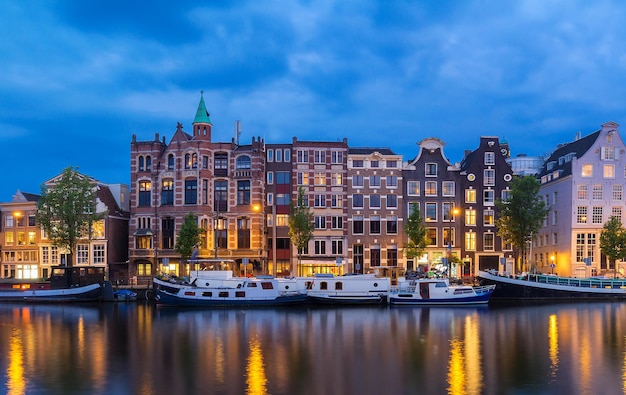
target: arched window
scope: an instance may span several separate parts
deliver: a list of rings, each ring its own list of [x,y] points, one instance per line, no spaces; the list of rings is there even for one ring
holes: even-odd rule
[[[144,158],[143,156],[139,156],[138,160],[139,162],[139,171],[144,171]]]
[[[191,168],[196,169],[197,169],[198,166],[197,153],[193,153],[191,157]]]
[[[190,169],[192,165],[192,157],[190,153],[186,153],[188,154],[185,154],[185,166],[184,164],[185,169]]]
[[[251,161],[250,157],[246,155],[241,155],[243,156],[238,157],[236,161],[236,169],[250,169],[251,167]]]
[[[168,157],[168,170],[174,170],[175,165],[174,164],[174,156],[173,154],[169,154]]]
[[[152,169],[152,163],[151,156],[147,155],[145,161],[146,159],[146,169],[147,171],[151,171]]]

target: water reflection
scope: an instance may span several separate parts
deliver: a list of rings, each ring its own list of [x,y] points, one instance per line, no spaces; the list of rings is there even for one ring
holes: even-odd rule
[[[463,394],[536,393],[605,394],[626,393],[626,306],[617,303],[473,308],[398,308],[199,310],[156,309],[152,306],[139,303],[86,306],[0,306],[0,367],[5,374],[4,392],[14,394],[38,393],[57,394],[169,394],[173,393],[258,394],[319,394],[324,393]]]

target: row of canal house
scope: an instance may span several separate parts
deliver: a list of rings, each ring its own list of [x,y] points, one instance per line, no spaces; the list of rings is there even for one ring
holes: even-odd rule
[[[294,137],[290,143],[267,144],[259,136],[247,144],[239,143],[239,133],[229,142],[214,142],[211,119],[202,97],[189,134],[179,122],[170,141],[156,134],[152,140],[142,141],[132,136],[130,186],[93,182],[98,188],[99,208],[108,213],[94,239],[81,242],[75,254],[79,266],[106,266],[111,280],[148,284],[152,276],[161,273],[185,274],[194,267],[183,265],[173,248],[185,215],[193,213],[203,231],[197,257],[201,259],[227,259],[237,262],[243,274],[308,275],[315,273],[367,273],[383,267],[425,268],[448,262],[453,276],[466,276],[487,269],[513,272],[513,250],[497,236],[495,200],[509,196],[509,184],[514,174],[536,174],[541,183],[541,195],[551,209],[540,232],[532,240],[529,264],[542,271],[579,276],[605,273],[613,269],[599,250],[599,236],[603,225],[612,215],[623,219],[624,203],[623,188],[626,177],[626,149],[614,122],[605,123],[600,130],[558,147],[546,161],[527,157],[511,158],[508,144],[493,136],[482,136],[476,149],[466,152],[461,162],[451,162],[444,153],[444,141],[428,137],[418,142],[415,156],[407,159],[388,148],[349,146],[347,139],[335,141],[303,141]],[[51,265],[63,263],[63,253],[50,244],[33,220],[38,196],[18,191],[11,202],[0,204],[0,276],[24,278],[46,277]],[[302,188],[316,225],[308,247],[296,252],[289,241],[288,210]],[[407,259],[404,253],[404,219],[417,207],[424,218],[430,243],[420,258]],[[617,272],[624,275],[621,261]]]

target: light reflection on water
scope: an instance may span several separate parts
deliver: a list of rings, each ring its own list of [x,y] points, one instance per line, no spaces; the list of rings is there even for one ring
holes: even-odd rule
[[[194,310],[157,309],[150,305],[140,303],[71,306],[0,305],[0,369],[6,378],[0,393],[21,394],[205,394],[362,394],[377,393],[410,394],[553,394],[614,394],[626,392],[626,305],[614,303],[468,308],[348,308]]]

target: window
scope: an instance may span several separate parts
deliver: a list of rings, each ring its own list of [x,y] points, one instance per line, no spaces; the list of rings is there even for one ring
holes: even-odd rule
[[[370,250],[370,266],[380,266],[381,264],[381,259],[380,246],[378,245],[371,245]]]
[[[11,215],[7,215],[5,218],[5,223],[6,227],[14,227],[14,217]]]
[[[408,202],[408,215],[412,215],[415,211],[419,211],[420,210],[420,206],[419,202]]]
[[[339,216],[332,216],[331,219],[331,228],[334,229],[343,229],[343,217]]]
[[[364,185],[364,177],[361,175],[353,175],[352,178],[352,186],[355,187],[363,187]]]
[[[173,180],[169,179],[166,179],[162,181],[161,204],[162,205],[174,205],[174,201]]]
[[[380,208],[381,206],[381,201],[380,194],[371,194],[369,198],[369,207],[372,208]]]
[[[551,213],[552,221],[552,225],[557,225],[558,221],[558,212],[557,210],[553,210]]]
[[[387,176],[386,179],[386,187],[389,188],[397,188],[398,182],[398,180],[397,176]]]
[[[432,202],[429,202],[425,203],[425,221],[430,222],[438,221],[437,220],[437,203]]]
[[[314,207],[326,207],[326,196],[323,194],[314,194]]]
[[[455,246],[455,241],[454,234],[455,228],[445,227],[443,229],[442,227],[443,235],[443,245],[448,247]]]
[[[104,244],[94,244],[93,247],[93,263],[96,264],[103,264],[106,262],[105,259],[105,248]]]
[[[437,196],[437,182],[435,181],[426,181],[425,184],[425,196]]]
[[[334,255],[343,255],[343,240],[331,240],[331,254]]]
[[[602,218],[603,220],[603,207],[600,207],[596,206],[592,208],[592,223],[595,224],[601,224],[603,223]]]
[[[476,233],[474,232],[469,232],[465,233],[465,249],[469,251],[473,251],[476,250]]]
[[[437,164],[435,163],[426,163],[425,166],[425,176],[430,177],[436,176],[437,174]]]
[[[386,197],[386,207],[389,208],[397,208],[397,195],[393,194],[387,194]]]
[[[89,263],[89,246],[85,244],[79,244],[78,246],[77,244],[76,259],[76,263],[79,265],[85,265]]]
[[[143,156],[139,156],[138,161],[138,169],[139,171],[143,171],[145,170],[144,163],[144,158]]]
[[[397,260],[398,256],[398,252],[397,245],[391,245],[387,247],[387,266],[397,266],[398,261]]]
[[[484,251],[494,251],[495,241],[495,234],[493,233],[484,233],[483,236],[483,247]]]
[[[333,194],[331,196],[331,207],[334,208],[339,208],[343,207],[343,195]]]
[[[139,201],[138,203],[139,207],[147,207],[151,205],[151,182],[149,181],[140,181],[139,184]]]
[[[577,192],[577,198],[581,200],[587,200],[588,198],[588,185],[582,184],[583,185],[578,185]]]
[[[215,153],[214,158],[214,168],[216,175],[224,176],[227,174],[228,168],[228,154],[226,153]]]
[[[13,245],[14,243],[14,233],[12,232],[6,232],[5,235],[5,244],[8,245]]]
[[[314,152],[314,163],[322,164],[326,163],[326,152],[324,151],[317,150],[315,151]]]
[[[362,208],[364,207],[364,203],[363,194],[354,194],[352,195],[353,201],[352,205],[353,207],[354,208]]]
[[[389,234],[397,234],[398,232],[398,217],[396,216],[388,216],[386,220],[386,233]]]
[[[215,191],[214,192],[215,196],[214,197],[214,211],[219,212],[226,212],[228,209],[228,181],[222,180],[216,180],[214,184]]]
[[[474,189],[466,189],[465,192],[465,201],[468,203],[476,203],[476,190]]]
[[[275,153],[275,158],[276,162],[282,162],[282,151],[281,149],[277,149]]]
[[[619,184],[613,184],[612,189],[612,199],[614,200],[621,201],[623,197],[623,185]]]
[[[238,248],[243,249],[249,249],[251,245],[250,242],[250,219],[245,217],[241,217],[237,219],[237,244]]]
[[[364,161],[362,160],[353,160],[352,163],[354,168],[363,168],[364,166]]]
[[[484,199],[483,204],[486,205],[494,205],[495,201],[495,197],[494,190],[484,190]]]
[[[381,185],[381,177],[377,175],[371,175],[369,179],[369,186],[372,187],[380,187]]]
[[[331,181],[331,185],[336,186],[340,186],[343,184],[342,181],[342,174],[340,173],[334,173],[330,176],[332,177]]]
[[[171,217],[164,217],[161,222],[162,230],[162,249],[173,249],[174,247],[175,218]],[[152,237],[149,238],[152,239]]]
[[[197,179],[188,179],[190,180],[185,180],[185,204],[197,204]]]
[[[250,169],[251,167],[251,159],[250,157],[246,155],[241,155],[243,156],[239,156],[236,160],[236,169]]]
[[[364,248],[362,244],[354,244],[352,249],[353,253],[353,257],[354,271],[356,272],[360,272],[363,267],[364,259]]]
[[[486,186],[494,186],[495,184],[495,170],[493,169],[485,169],[484,172],[484,176],[483,185]]]
[[[309,151],[307,150],[297,150],[297,163],[308,163],[309,161]]]
[[[485,152],[484,155],[484,164],[487,165],[494,165],[495,163],[495,153],[493,152]]]
[[[269,162],[273,162],[274,160],[274,150],[272,149],[268,149],[267,152],[267,161]]]
[[[168,170],[174,170],[175,166],[174,156],[173,154],[169,154],[168,157]]]
[[[494,226],[495,224],[494,216],[495,216],[494,210],[490,209],[485,209],[484,212],[483,219],[484,217],[483,224],[486,226]]]
[[[240,205],[249,205],[250,203],[250,185],[251,181],[247,180],[237,181],[237,204]]]
[[[612,147],[604,146],[606,147],[602,147],[601,155],[601,159],[604,160],[615,160],[618,155],[616,155],[616,147]]]
[[[381,232],[381,225],[380,216],[370,216],[370,234],[380,234]]]
[[[612,209],[612,213],[611,215],[621,221],[622,219],[622,208],[620,207],[613,207]]]
[[[438,245],[437,236],[437,229],[435,228],[427,228],[426,231],[427,241],[427,245],[433,246],[437,246]]]
[[[587,223],[587,219],[588,209],[586,206],[579,206],[577,209],[577,224],[585,224]]]
[[[451,202],[443,202],[442,205],[442,212],[443,216],[442,217],[443,221],[449,222],[454,220],[454,214],[453,212],[454,208],[454,204]]]
[[[33,231],[29,231],[27,235],[28,237],[28,244],[31,245],[35,245],[36,243],[36,233]]]
[[[604,170],[603,174],[605,179],[614,179],[615,177],[615,165],[611,164],[606,164],[603,166]]]
[[[407,195],[412,196],[419,196],[420,194],[420,186],[419,181],[407,181]]]
[[[582,174],[581,172],[582,177],[592,177],[593,175],[593,165],[591,164],[583,164],[582,167]]]
[[[442,184],[442,196],[447,197],[451,197],[455,196],[455,182],[453,181],[443,181]]]
[[[307,172],[298,172],[297,177],[297,184],[300,185],[309,185],[309,173]]]
[[[331,151],[331,163],[334,164],[343,164],[343,152],[341,151]]]
[[[603,198],[603,185],[599,184],[594,184],[592,187],[592,199],[595,200],[602,200]]]
[[[315,184],[313,185],[320,185],[325,186],[326,184],[326,174],[324,173],[316,173],[315,176]]]
[[[353,234],[363,234],[364,232],[364,223],[363,216],[354,216],[353,219]]]
[[[276,194],[276,205],[289,205],[291,202],[290,195],[288,194]],[[305,206],[308,206],[308,201],[306,197],[305,197],[303,202]]]
[[[291,160],[290,156],[291,152],[290,149],[287,148],[283,150],[284,155],[283,156],[284,162],[288,163],[292,161]]]
[[[389,168],[397,168],[397,161],[395,160],[387,160],[386,163],[386,167]]]
[[[469,210],[465,210],[465,224],[468,225],[476,225],[476,210],[472,209],[467,209]]]
[[[268,185],[273,185],[274,183],[274,172],[267,172],[267,176],[266,174],[267,179],[266,181]]]
[[[315,219],[315,229],[326,229],[326,217],[322,215],[316,215],[314,219]]]
[[[314,245],[314,251],[315,255],[322,255],[326,254],[326,244],[325,240],[315,240]]]
[[[502,190],[501,197],[502,201],[506,202],[510,200],[512,196],[511,190],[509,189]]]
[[[377,160],[371,160],[370,163],[370,167],[373,168],[379,168],[379,161]]]

